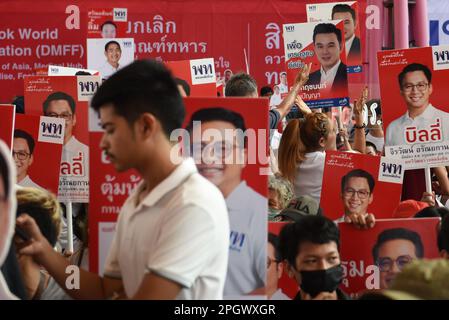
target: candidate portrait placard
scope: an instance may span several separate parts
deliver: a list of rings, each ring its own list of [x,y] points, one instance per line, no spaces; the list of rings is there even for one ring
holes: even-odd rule
[[[99,38],[97,39],[87,39],[87,68],[99,71],[102,78],[106,79],[112,75],[113,73],[131,63],[134,61],[134,39],[130,38],[116,38],[112,39],[108,38]]]
[[[228,299],[241,299],[256,290],[265,287],[266,275],[266,259],[268,195],[267,177],[268,173],[268,100],[260,98],[185,98],[186,117],[183,129],[171,135],[171,141],[175,142],[182,138],[182,152],[185,157],[192,157],[200,174],[221,190],[225,199],[230,219],[230,239],[228,276],[225,284],[224,297]]]
[[[437,229],[440,218],[417,218],[411,219],[378,220],[372,229],[357,229],[352,225],[344,223],[339,223],[340,235],[340,250],[342,265],[344,272],[344,278],[340,288],[346,293],[354,297],[367,290],[385,289],[389,287],[399,272],[409,263],[416,259],[428,258],[426,259],[438,258],[437,237]]]
[[[287,24],[283,24],[284,49],[288,83],[293,84],[299,70],[303,68],[305,64],[312,63],[311,71],[307,82],[302,88],[301,95],[303,99],[311,108],[332,107],[336,107],[349,105],[347,78],[347,69],[345,49],[344,26],[344,22],[340,20],[333,20],[322,22]]]
[[[449,46],[440,46],[436,47],[430,47],[384,51],[378,53],[379,76],[382,102],[382,112],[385,134],[385,156],[403,159],[407,169],[423,168],[427,166],[435,167],[449,164],[449,104],[447,100],[447,93],[449,89]]]
[[[64,131],[65,123],[63,119],[41,116],[34,116],[17,114],[15,120],[15,125],[13,135],[12,155],[16,165],[17,179],[17,184],[23,187],[32,187],[49,191],[55,194],[58,194],[59,175],[61,160],[62,149],[64,138]]]
[[[344,221],[345,215],[363,214],[372,214],[378,219],[392,218],[391,217],[400,200],[402,189],[403,176],[405,169],[401,161],[384,157],[335,151],[326,151],[326,156],[323,177],[320,206],[323,210],[325,215],[332,220],[339,220]]]
[[[362,39],[360,29],[359,6],[357,1],[349,1],[347,2],[315,3],[306,5],[307,18],[308,22],[326,21],[335,20],[344,20],[345,49],[345,53],[347,61],[348,73],[358,73],[362,72]]]
[[[83,69],[59,66],[49,65],[48,68],[48,75],[51,76],[74,76],[79,74],[84,75],[99,75],[99,72],[95,70]]]
[[[90,185],[89,214],[89,270],[96,273],[103,274],[104,264],[115,230],[115,225],[118,215],[123,204],[133,190],[141,180],[137,172],[132,169],[122,173],[118,173],[104,152],[100,147],[100,143],[103,133],[98,128],[91,130],[97,132],[90,132]]]
[[[26,78],[24,82],[25,86],[25,100],[26,104],[25,113],[33,115],[43,115],[65,120],[64,142],[60,172],[60,183],[58,197],[59,201],[88,202],[89,194],[89,171],[88,102],[101,82],[100,76],[36,76]]]
[[[128,8],[94,8],[92,9],[88,9],[87,14],[87,38],[125,38],[128,18]]]
[[[7,147],[11,149],[15,117],[15,106],[13,105],[4,105],[0,104],[0,139],[4,141]]]
[[[204,58],[206,59],[201,59],[165,62],[165,64],[171,71],[176,80],[178,87],[181,86],[186,96],[195,97],[216,97],[217,95],[216,80],[214,58]]]

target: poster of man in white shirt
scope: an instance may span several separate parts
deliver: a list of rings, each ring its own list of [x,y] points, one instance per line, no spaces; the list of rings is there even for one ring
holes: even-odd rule
[[[98,38],[94,39],[87,39],[87,61],[88,69],[98,70],[102,78],[106,79],[112,75],[113,73],[127,65],[134,60],[134,40],[126,38],[121,39]]]
[[[386,156],[401,158],[405,163],[407,169],[415,169],[449,164],[449,105],[447,101],[447,93],[449,89],[449,66],[446,55],[449,46],[440,46],[378,52],[379,73],[383,108],[383,119],[386,130],[385,141],[385,152]]]

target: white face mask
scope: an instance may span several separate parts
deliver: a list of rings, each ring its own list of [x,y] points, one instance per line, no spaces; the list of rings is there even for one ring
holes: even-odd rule
[[[16,169],[11,157],[11,152],[4,142],[0,140],[0,156],[6,160],[7,172],[9,176],[9,185],[4,188],[9,190],[9,198],[5,201],[9,202],[9,212],[0,212],[0,221],[4,221],[4,215],[7,215],[7,225],[0,225],[0,267],[4,262],[9,250],[12,239],[14,232],[15,221],[16,203],[15,189],[16,179]]]

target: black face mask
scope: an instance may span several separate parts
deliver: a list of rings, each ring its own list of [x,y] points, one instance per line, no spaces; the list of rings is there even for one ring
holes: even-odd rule
[[[331,292],[335,291],[343,279],[343,269],[340,264],[336,266],[325,270],[309,271],[300,271],[301,279],[301,289],[312,297],[316,296],[321,292]]]

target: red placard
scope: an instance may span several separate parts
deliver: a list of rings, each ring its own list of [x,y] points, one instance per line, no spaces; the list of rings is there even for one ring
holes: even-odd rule
[[[25,113],[33,115],[46,115],[53,116],[65,119],[66,127],[64,135],[64,142],[60,176],[60,186],[58,196],[60,201],[88,202],[89,190],[89,184],[88,121],[88,101],[100,84],[100,77],[96,76],[34,76],[25,78],[25,102],[26,104]],[[45,112],[43,108],[47,108]]]
[[[87,38],[125,38],[128,16],[128,12],[127,8],[96,8],[92,9],[88,9],[87,16]]]
[[[222,107],[238,113],[243,117],[248,134],[251,134],[248,139],[247,147],[248,161],[242,172],[242,180],[245,180],[249,186],[266,198],[268,192],[267,187],[268,161],[267,163],[268,148],[267,144],[268,138],[268,132],[267,128],[268,124],[268,99],[232,98],[185,98],[184,101],[186,109],[186,119],[183,127],[186,127],[189,120],[192,114],[200,109],[204,109],[214,107]]]
[[[202,59],[178,61],[170,61],[165,63],[168,68],[172,71],[173,76],[187,82],[190,88],[190,94],[187,96],[194,97],[216,97],[217,93],[215,71],[214,61],[213,58],[205,58],[207,59]]]
[[[33,116],[17,114],[15,122],[13,145],[14,158],[17,170],[17,184],[26,187],[34,187],[49,190],[56,195],[58,191],[59,171],[61,160],[62,147],[64,131],[64,120],[46,117]],[[24,159],[19,159],[19,153],[24,153]],[[34,150],[31,152],[30,146],[34,143]]]
[[[341,260],[345,275],[341,289],[347,293],[354,296],[368,289],[382,289],[387,287],[391,282],[397,269],[398,264],[404,264],[409,260],[408,256],[414,259],[420,256],[420,247],[422,246],[422,257],[427,258],[438,258],[437,237],[437,229],[440,218],[422,218],[420,219],[407,219],[381,220],[377,221],[374,228],[366,230],[356,229],[351,225],[344,223],[339,224],[341,242],[340,247]],[[375,262],[373,256],[373,249],[378,241],[379,235],[381,240],[377,248],[378,261],[383,261],[382,264],[388,264],[387,258],[394,260],[400,257],[396,265],[392,267],[391,272],[385,271],[381,272]],[[416,245],[411,239],[416,239]],[[383,241],[382,239],[392,239]]]
[[[91,191],[89,201],[89,269],[93,272],[102,274],[105,260],[115,231],[115,225],[120,209],[134,187],[138,184],[141,179],[137,173],[131,170],[123,173],[118,173],[100,148],[100,143],[103,133],[101,132],[91,132],[90,135],[90,189]]]
[[[439,46],[399,50],[383,51],[378,53],[379,76],[382,100],[382,114],[385,132],[385,152],[387,156],[403,159],[408,169],[424,168],[428,166],[441,166],[449,163],[449,106],[447,102],[447,93],[449,89],[449,84],[447,80],[449,76],[449,46]],[[399,83],[399,75],[403,72],[415,67],[423,70],[405,72],[401,87]],[[431,75],[431,81],[424,75],[428,71]]]
[[[343,218],[345,212],[349,213],[373,213],[377,219],[393,218],[391,217],[400,200],[404,168],[400,162],[381,157],[352,153],[333,151],[326,151],[326,155],[321,195],[320,205],[327,217],[333,220]],[[361,192],[366,191],[370,192],[369,181],[371,176],[374,186],[373,190],[363,199],[363,193],[361,198],[361,193],[351,195],[350,192],[353,190]],[[349,178],[353,173],[355,177],[347,179],[345,186],[348,192],[343,192],[341,184],[343,179],[347,174]]]
[[[0,139],[4,141],[6,143],[7,147],[11,149],[14,125],[15,113],[15,106],[13,105],[0,105]]]

